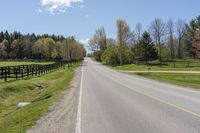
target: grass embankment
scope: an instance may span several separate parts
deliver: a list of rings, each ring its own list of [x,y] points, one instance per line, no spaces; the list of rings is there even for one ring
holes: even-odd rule
[[[0,132],[3,133],[24,133],[27,129],[28,128],[35,124],[35,123],[44,113],[48,111],[48,107],[53,103],[60,98],[61,94],[62,91],[67,88],[68,85],[73,76],[74,72],[74,70],[79,66],[77,65],[72,68],[72,69],[68,70],[67,68],[65,69],[62,68],[53,72],[43,75],[39,77],[35,77],[30,79],[20,80],[12,82],[4,82],[0,83]],[[31,102],[31,104],[21,109],[16,109],[16,104],[20,102]],[[42,89],[40,89],[36,86],[42,85]]]
[[[0,67],[5,66],[11,66],[24,65],[37,64],[52,64],[55,62],[8,62],[10,61],[6,62],[7,61],[3,62],[0,61]]]
[[[186,74],[178,73],[180,74],[174,73],[134,73],[134,74],[145,77],[160,81],[161,81],[174,84],[186,87],[188,87],[200,89],[200,74]]]

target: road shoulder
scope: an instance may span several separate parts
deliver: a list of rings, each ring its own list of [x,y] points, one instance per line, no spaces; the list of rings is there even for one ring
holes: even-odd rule
[[[67,132],[72,133],[75,131],[75,127],[76,121],[78,99],[80,82],[81,68],[80,68],[78,69],[77,69],[73,78],[70,84],[70,89],[66,89],[63,93],[61,99],[49,107],[49,112],[47,113],[39,119],[33,127],[26,132],[29,133],[59,133],[65,133]]]

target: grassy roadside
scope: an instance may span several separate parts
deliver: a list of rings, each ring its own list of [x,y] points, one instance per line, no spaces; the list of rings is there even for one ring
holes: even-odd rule
[[[129,73],[131,74],[140,76],[163,82],[164,82],[181,86],[193,88],[200,89],[200,74],[181,73],[155,73],[149,73],[143,72],[145,73],[139,72],[137,73]],[[156,66],[151,67],[151,71],[200,71],[200,67],[185,67],[173,68],[173,67],[169,65],[164,67]],[[114,66],[107,65],[104,63],[101,64],[104,65],[112,69],[117,70],[131,70],[146,71],[148,70],[148,66],[142,65],[138,65],[130,64],[132,65]]]
[[[160,81],[169,83],[178,85],[186,87],[197,88],[195,89],[200,89],[200,74],[182,74],[178,73],[180,74],[172,73],[134,73],[134,74],[148,78]]]
[[[60,98],[61,94],[62,91],[67,88],[68,85],[73,76],[75,70],[78,66],[78,63],[75,67],[74,65],[73,68],[69,70],[67,68],[65,69],[62,68],[58,70],[48,74],[46,74],[40,77],[37,77],[25,80],[21,80],[12,82],[13,81],[6,83],[0,83],[0,132],[3,133],[23,133],[37,121],[39,117],[41,117],[44,113],[48,111],[48,107],[53,103]],[[17,110],[15,105],[19,102],[30,102],[32,103],[24,108]],[[41,84],[43,89],[38,89],[37,86]]]
[[[162,66],[164,67],[156,66],[152,66],[151,69],[153,71],[200,71],[200,67],[180,67],[174,68],[171,66]],[[130,64],[132,65],[128,65],[118,66],[112,67],[113,69],[118,70],[137,70],[142,71],[142,70],[146,71],[150,68],[148,66],[142,65],[138,65]]]
[[[37,64],[51,64],[55,62],[5,62],[7,61],[3,62],[0,61],[0,67],[5,66],[11,66],[24,65]]]
[[[143,72],[145,73],[139,72],[137,73],[130,73],[132,74],[148,78],[164,82],[181,86],[194,88],[199,89],[200,89],[200,74],[181,73],[155,73],[149,73]],[[200,71],[200,67],[187,67],[181,66],[174,68],[173,67],[170,63],[168,66],[161,66],[163,67],[157,66],[152,66],[150,70],[153,71]],[[148,71],[148,69],[149,67],[145,65],[136,65],[133,64],[129,65],[117,66],[113,66],[105,65],[115,70],[129,70],[144,71]],[[194,65],[196,64],[192,64],[190,65]],[[106,64],[101,63],[104,65]],[[181,65],[180,63],[179,65]]]

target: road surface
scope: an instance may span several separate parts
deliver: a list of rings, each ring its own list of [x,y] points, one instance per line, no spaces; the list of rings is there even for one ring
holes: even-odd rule
[[[75,132],[78,133],[200,133],[200,91],[167,84],[136,76],[129,75],[115,71],[89,59],[86,59],[83,64],[82,68],[81,81],[79,96],[76,126]]]

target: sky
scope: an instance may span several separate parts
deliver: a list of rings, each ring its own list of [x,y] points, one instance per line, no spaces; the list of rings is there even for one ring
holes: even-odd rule
[[[18,31],[23,33],[50,34],[62,35],[66,37],[69,36],[74,36],[83,43],[87,43],[88,39],[92,36],[97,28],[104,26],[106,30],[107,36],[114,38],[116,37],[116,19],[125,19],[130,26],[134,30],[136,23],[141,22],[144,30],[148,29],[149,24],[156,18],[160,18],[166,21],[171,18],[175,20],[180,18],[188,22],[189,21],[199,15],[200,15],[200,0],[1,0],[0,9],[0,31],[8,30],[9,32]]]

